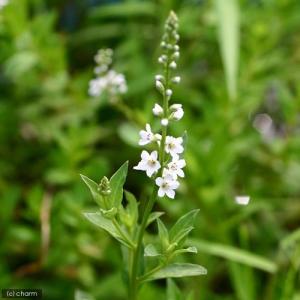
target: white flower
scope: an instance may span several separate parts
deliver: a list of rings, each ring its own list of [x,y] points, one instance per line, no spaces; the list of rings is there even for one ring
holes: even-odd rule
[[[164,77],[161,75],[155,75],[155,80],[160,81],[164,80]]]
[[[176,138],[171,136],[167,136],[166,139],[165,150],[166,152],[171,154],[171,156],[176,157],[181,153],[185,150],[184,149],[182,145],[183,141],[182,137],[180,137]]]
[[[155,104],[153,109],[152,110],[154,115],[157,116],[161,116],[163,113],[163,109],[159,104]]]
[[[177,65],[175,61],[172,61],[169,66],[170,68],[175,69],[176,69]]]
[[[161,120],[161,125],[163,126],[167,126],[169,122],[168,119],[164,118]]]
[[[166,94],[169,98],[171,96],[173,92],[172,91],[171,89],[167,89],[166,92]]]
[[[139,133],[140,136],[139,145],[143,146],[148,144],[156,140],[158,138],[152,133],[151,126],[148,124],[146,124],[146,130],[141,130]]]
[[[127,86],[125,76],[113,70],[109,70],[108,73],[103,76],[92,79],[89,84],[89,95],[94,97],[98,97],[99,96],[104,92],[106,91],[112,94],[123,94],[127,92]]]
[[[176,76],[172,78],[172,82],[175,83],[180,83],[181,79],[181,77],[180,76]]]
[[[89,83],[89,95],[93,97],[96,97],[101,95],[106,88],[107,87],[107,83],[106,78],[95,78],[97,79],[92,79]]]
[[[9,0],[0,0],[0,9],[1,9],[9,3]]]
[[[155,84],[158,91],[163,94],[165,89],[163,84],[160,82],[162,81],[156,80]]]
[[[181,104],[174,104],[170,107],[170,111],[171,110],[173,111],[172,115],[171,115],[173,119],[177,121],[181,119],[183,117],[184,113],[183,109]]]
[[[175,191],[179,186],[179,182],[175,180],[174,179],[171,175],[167,174],[166,176],[162,177],[157,177],[155,181],[157,186],[159,186],[158,192],[158,196],[161,197],[165,196],[165,195],[172,199],[174,199],[175,195]]]
[[[150,155],[147,151],[143,150],[141,154],[141,159],[142,159],[138,164],[138,165],[133,168],[136,170],[146,171],[147,176],[150,177],[159,170],[161,166],[158,160],[157,161],[158,155],[157,151],[153,151]]]
[[[175,177],[173,178],[177,178],[177,176],[182,177],[184,177],[184,173],[182,169],[183,168],[186,166],[186,163],[184,159],[174,158],[169,164],[168,162],[168,167],[167,172],[172,175]]]
[[[242,196],[236,196],[235,198],[235,202],[240,205],[248,205],[248,204],[250,200],[250,196],[246,195]]]

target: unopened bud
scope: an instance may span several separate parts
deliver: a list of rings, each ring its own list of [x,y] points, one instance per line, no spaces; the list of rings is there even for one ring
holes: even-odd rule
[[[98,188],[99,193],[105,196],[111,194],[110,183],[107,177],[105,175],[101,180],[99,185]]]
[[[169,66],[171,67],[169,68],[176,69],[177,65],[175,61],[172,61]]]
[[[164,85],[159,81],[157,79],[155,84],[158,91],[162,94],[163,94],[165,90]]]

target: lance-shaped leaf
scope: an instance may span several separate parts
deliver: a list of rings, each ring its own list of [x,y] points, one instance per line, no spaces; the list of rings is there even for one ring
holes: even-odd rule
[[[153,244],[149,244],[145,247],[144,252],[144,256],[149,257],[156,257],[161,255]]]
[[[182,263],[174,263],[163,268],[156,272],[146,279],[147,281],[160,279],[167,278],[176,278],[192,276],[206,275],[207,274],[207,270],[203,267],[199,265],[194,264]]]
[[[185,239],[184,239],[187,235],[193,228],[193,225],[196,217],[199,211],[199,209],[195,209],[197,210],[193,210],[186,214],[181,217],[174,225],[171,229],[169,234],[171,243],[172,242],[178,242],[180,241],[182,245],[183,243]]]
[[[115,173],[111,178],[110,181],[111,194],[109,195],[110,203],[111,205],[115,207],[119,207],[121,204],[123,196],[123,187],[127,176],[128,168],[128,161],[126,161]]]
[[[169,236],[168,231],[163,222],[159,219],[157,219],[158,229],[159,236],[161,244],[164,250],[166,250],[169,245]]]
[[[88,187],[92,195],[94,200],[95,200],[98,205],[102,206],[102,198],[98,191],[98,184],[86,176],[81,174],[80,175],[82,179]]]
[[[128,247],[132,247],[128,243],[120,234],[115,227],[112,221],[104,217],[99,213],[89,212],[87,212],[83,214],[90,222],[103,229],[109,233],[112,236],[124,245]]]
[[[148,226],[153,222],[164,214],[164,212],[152,212],[149,216],[147,223],[147,227]]]
[[[138,204],[136,199],[134,195],[131,193],[127,191],[125,191],[126,198],[128,202],[126,209],[130,216],[132,223],[133,224],[135,224],[137,222],[138,218]]]

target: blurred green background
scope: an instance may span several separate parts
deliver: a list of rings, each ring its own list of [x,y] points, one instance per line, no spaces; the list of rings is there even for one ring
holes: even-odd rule
[[[127,158],[132,168],[139,159],[140,149],[136,143],[140,123],[152,120],[151,109],[159,97],[154,88],[154,75],[159,72],[157,60],[164,20],[170,10],[174,9],[180,19],[181,55],[178,71],[183,81],[175,90],[174,99],[184,105],[185,113],[183,120],[174,126],[173,133],[178,136],[186,129],[188,134],[186,177],[175,200],[164,199],[157,202],[157,209],[167,211],[164,220],[171,225],[180,215],[194,208],[201,208],[191,242],[198,247],[199,254],[186,257],[186,261],[198,263],[208,268],[208,276],[183,279],[176,283],[184,294],[193,290],[196,300],[238,299],[245,300],[300,300],[300,200],[300,2],[296,0],[162,0],[158,1],[42,0],[12,0],[0,12],[0,288],[42,288],[46,300],[73,299],[76,288],[88,291],[97,299],[110,300],[125,299],[126,293],[121,280],[121,257],[118,243],[86,221],[81,212],[95,206],[79,176],[81,172],[98,182],[103,175],[111,175]],[[93,100],[87,95],[88,83],[93,76],[94,56],[98,48],[114,48],[114,68],[126,76],[129,89],[123,100],[133,113],[133,118],[124,115],[121,109],[112,106],[104,99]],[[149,181],[142,173],[131,171],[125,187],[142,197],[149,189]],[[165,299],[165,281],[148,284],[141,292],[141,300]],[[249,206],[238,206],[234,200],[235,195],[251,195]]]

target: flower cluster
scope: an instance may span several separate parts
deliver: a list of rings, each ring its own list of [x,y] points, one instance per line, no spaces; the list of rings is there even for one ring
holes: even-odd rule
[[[149,153],[143,149],[141,156],[141,161],[133,169],[145,171],[148,177],[153,177],[158,188],[158,197],[166,196],[173,199],[175,196],[175,191],[179,186],[178,177],[184,177],[183,169],[186,165],[185,160],[181,157],[184,151],[183,142],[183,137],[174,137],[167,134],[167,131],[170,121],[178,121],[183,117],[184,113],[183,108],[181,104],[169,104],[173,93],[172,86],[180,82],[180,76],[172,76],[177,67],[177,62],[180,55],[178,43],[179,39],[178,31],[178,19],[174,12],[171,12],[165,24],[165,32],[161,44],[162,54],[157,61],[163,65],[164,75],[155,75],[155,84],[163,99],[162,105],[155,103],[152,111],[154,115],[160,119],[161,126],[162,130],[161,134],[153,133],[150,125],[146,124],[145,130],[140,130],[140,136],[139,145],[144,146],[152,143],[157,149]]]
[[[95,57],[96,66],[94,70],[96,77],[90,81],[89,86],[89,95],[94,97],[98,97],[105,92],[106,92],[110,95],[112,99],[116,100],[116,96],[123,94],[127,92],[127,86],[125,76],[122,74],[118,73],[114,70],[110,68],[112,63],[113,50],[109,49],[102,49],[98,51]]]
[[[0,9],[1,9],[6,6],[9,2],[9,0],[0,0]]]

